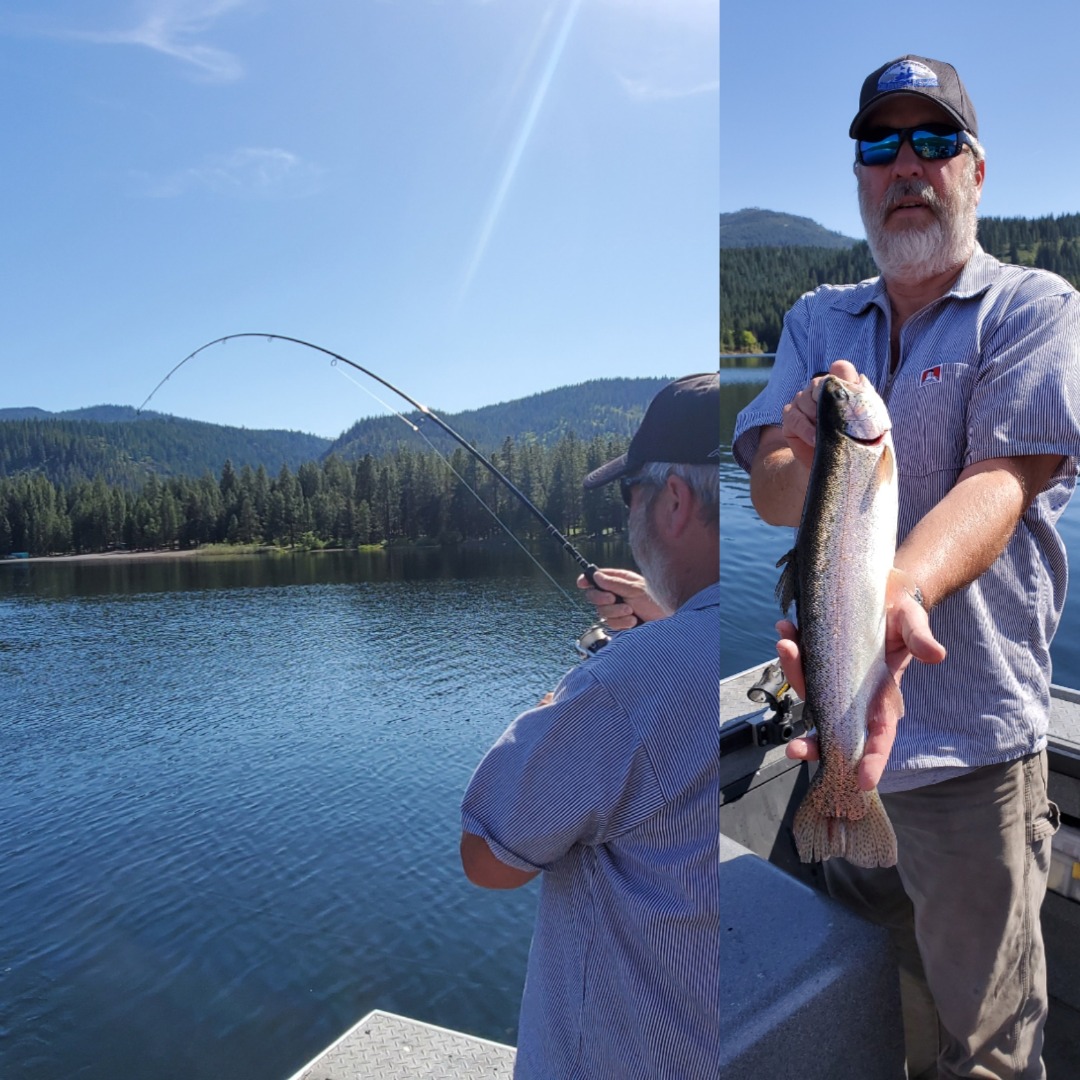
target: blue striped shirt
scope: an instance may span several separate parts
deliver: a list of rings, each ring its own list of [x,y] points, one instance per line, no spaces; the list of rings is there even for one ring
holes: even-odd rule
[[[1066,552],[1055,524],[1074,490],[1080,447],[1080,295],[1064,280],[1048,272],[999,263],[978,248],[950,291],[908,319],[901,331],[899,364],[890,372],[890,306],[881,278],[846,286],[823,286],[801,297],[788,314],[769,385],[738,417],[733,444],[734,458],[749,471],[762,426],[782,423],[782,409],[808,381],[838,359],[848,359],[873,382],[890,410],[899,474],[899,542],[954,485],[962,468],[992,457],[1054,454],[1067,458],[1044,491],[1033,500],[1001,556],[981,577],[938,604],[930,614],[931,629],[949,652],[942,665],[911,664],[901,681],[905,711],[881,789],[895,790],[947,776],[953,770],[1008,761],[1045,747],[1049,719],[1050,643],[1059,622],[1068,583]]]
[[[714,1075],[719,1047],[719,703],[719,584],[703,589],[670,617],[614,636],[612,643],[564,676],[551,704],[520,715],[486,755],[470,780],[462,805],[462,829],[484,838],[499,859],[519,869],[544,871],[521,1009],[515,1077],[542,1080],[683,1080]]]

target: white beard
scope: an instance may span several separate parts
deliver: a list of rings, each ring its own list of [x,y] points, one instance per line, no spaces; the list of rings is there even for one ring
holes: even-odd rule
[[[678,591],[672,564],[663,551],[652,521],[650,500],[640,499],[629,515],[628,534],[633,557],[646,581],[650,595],[671,614],[679,607]]]
[[[977,227],[978,190],[974,182],[972,168],[970,182],[962,184],[951,195],[941,198],[928,182],[920,180],[895,181],[877,206],[871,206],[865,186],[859,183],[859,205],[871,253],[882,275],[893,280],[917,282],[943,273],[966,262],[974,249]],[[902,201],[914,197],[921,198],[934,215],[934,220],[925,226],[908,228],[898,231],[888,230],[885,225],[889,212]]]

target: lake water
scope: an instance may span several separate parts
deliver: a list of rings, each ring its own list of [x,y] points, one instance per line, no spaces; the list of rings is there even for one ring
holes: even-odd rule
[[[385,1009],[512,1043],[534,913],[536,888],[494,894],[467,884],[458,865],[459,799],[476,762],[513,716],[537,701],[575,660],[571,642],[590,622],[587,606],[572,606],[518,551],[344,553],[206,562],[0,565],[0,683],[3,699],[0,781],[0,1076],[30,1080],[148,1078],[283,1080],[370,1009]],[[553,547],[549,568],[573,594],[574,566]],[[622,550],[602,560],[626,565]]]
[[[721,370],[721,574],[725,602],[722,612],[722,673],[733,674],[774,656],[775,636],[773,627],[780,615],[773,593],[779,573],[774,564],[793,544],[794,530],[767,526],[752,509],[746,474],[735,464],[730,452],[736,413],[756,396],[767,378],[767,371],[725,368]],[[1055,682],[1080,688],[1080,586],[1071,590],[1052,649]],[[1080,495],[1071,501],[1059,523],[1075,573],[1080,573]]]
[[[589,611],[565,598],[513,548],[450,552],[334,553],[280,558],[0,565],[0,1041],[0,1077],[27,1080],[146,1078],[153,1080],[283,1080],[370,1009],[386,1009],[500,1041],[513,1042],[534,912],[536,888],[492,894],[465,882],[457,857],[459,798],[476,762],[513,716],[534,703],[575,660],[570,643],[589,622]],[[769,528],[756,517],[729,445],[735,414],[761,387],[759,373],[722,372],[721,580],[724,588],[722,654],[724,673],[740,671],[773,655],[775,561],[791,545],[791,530]],[[1080,600],[1070,599],[1054,648],[1056,681],[1080,686]],[[571,593],[575,568],[553,547],[543,561]],[[1070,549],[1080,558],[1080,505],[1072,505],[1062,525]],[[629,565],[625,549],[589,553],[602,565]]]

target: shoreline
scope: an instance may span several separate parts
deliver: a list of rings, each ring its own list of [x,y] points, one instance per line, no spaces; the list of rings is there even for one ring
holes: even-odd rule
[[[368,545],[358,549],[335,547],[308,549],[295,549],[261,545],[206,545],[197,548],[118,551],[38,556],[24,558],[0,557],[0,566],[17,566],[31,564],[95,564],[170,561],[190,559],[216,560],[256,556],[273,558],[301,554],[307,555],[339,552],[350,550],[369,552],[386,552],[405,549],[431,549],[448,546],[430,543],[398,541],[388,545]],[[509,546],[507,541],[501,539],[476,541],[466,541],[454,546],[483,547],[491,545]],[[624,537],[605,537],[601,542],[622,541]]]
[[[201,555],[206,558],[215,553],[192,548],[175,550],[149,550],[36,556],[24,558],[7,557],[0,560],[0,564],[17,566],[27,564],[57,563],[124,562],[183,559]],[[243,552],[248,555],[253,552]]]

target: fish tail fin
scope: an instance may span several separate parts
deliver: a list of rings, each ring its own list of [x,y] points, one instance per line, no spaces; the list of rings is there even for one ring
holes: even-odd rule
[[[805,862],[821,861],[833,857],[842,857],[856,866],[867,868],[893,866],[897,859],[897,844],[895,834],[880,796],[876,789],[867,792],[859,790],[852,773],[841,792],[830,792],[822,785],[824,770],[819,770],[793,820],[793,832],[800,859]]]

